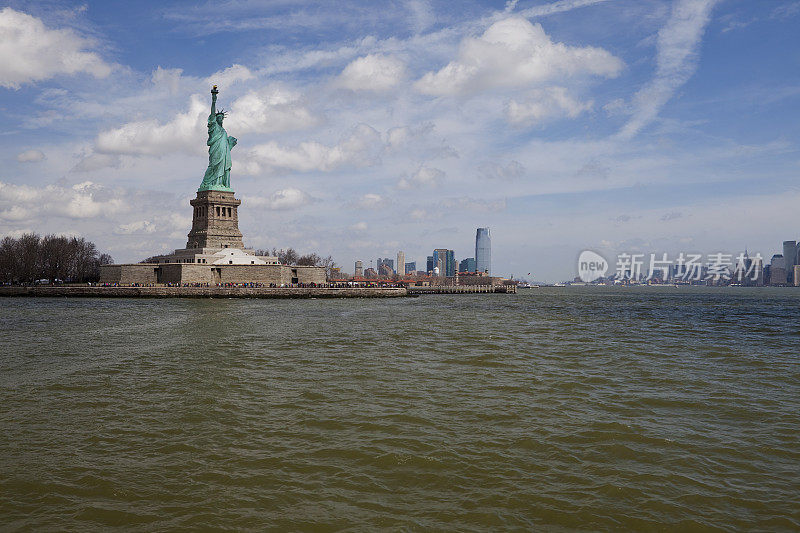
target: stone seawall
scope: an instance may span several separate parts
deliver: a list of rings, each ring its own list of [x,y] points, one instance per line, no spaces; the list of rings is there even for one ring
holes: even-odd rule
[[[183,298],[369,298],[404,297],[408,295],[406,288],[276,288],[212,287],[131,287],[127,286],[113,287],[81,286],[6,286],[0,288],[0,297],[99,297],[122,298],[168,298],[172,297]]]
[[[409,286],[408,291],[409,295],[437,294],[457,294],[480,293],[493,293],[516,294],[516,286],[512,285],[507,286],[503,285],[461,285],[455,286],[439,285],[437,286]]]

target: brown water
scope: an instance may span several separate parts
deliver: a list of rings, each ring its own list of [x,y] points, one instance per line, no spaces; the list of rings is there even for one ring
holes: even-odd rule
[[[800,289],[535,289],[515,295],[462,295],[383,300],[226,300],[2,299],[0,313],[0,529],[88,530],[126,524],[132,529],[346,530],[651,529],[800,530]]]

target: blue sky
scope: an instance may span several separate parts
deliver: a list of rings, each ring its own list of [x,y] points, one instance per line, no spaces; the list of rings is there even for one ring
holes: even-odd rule
[[[355,259],[369,261],[401,251],[420,264],[434,247],[454,248],[458,259],[473,256],[475,227],[492,227],[494,272],[551,281],[572,278],[578,253],[588,247],[612,259],[618,252],[738,252],[746,247],[767,257],[779,250],[781,241],[800,237],[794,215],[800,202],[800,36],[800,1],[688,0],[579,0],[502,2],[409,0],[386,2],[326,2],[232,0],[213,2],[10,2],[0,13],[0,106],[6,117],[0,160],[0,235],[26,232],[84,234],[123,263],[184,246],[191,219],[189,203],[206,167],[205,126],[211,83],[220,85],[220,105],[231,112],[224,126],[240,140],[233,152],[232,184],[241,200],[240,226],[250,247],[287,247],[330,255],[349,272]]]

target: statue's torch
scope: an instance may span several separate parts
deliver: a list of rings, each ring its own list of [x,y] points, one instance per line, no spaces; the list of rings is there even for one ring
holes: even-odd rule
[[[213,85],[211,92],[212,95],[215,95],[219,93],[217,85]]]

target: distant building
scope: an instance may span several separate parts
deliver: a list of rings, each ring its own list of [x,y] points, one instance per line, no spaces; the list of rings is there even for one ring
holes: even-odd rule
[[[455,259],[454,251],[447,249],[435,249],[433,257],[435,266],[438,266],[440,270],[440,275],[450,277],[455,276],[457,266]]]
[[[359,260],[355,262],[354,273],[354,277],[364,277],[363,261]]]
[[[415,273],[417,269],[416,264],[416,262],[408,262],[406,263],[405,264],[405,271],[407,274],[411,274]]]
[[[770,285],[786,285],[788,277],[783,255],[781,254],[774,254],[771,260],[770,269]]]
[[[378,275],[375,269],[371,267],[368,267],[364,272],[364,276],[362,277],[373,279],[378,277]]]
[[[426,272],[431,273],[434,269],[436,265],[435,265],[433,256],[427,256],[426,265]]]
[[[800,286],[800,265],[795,265],[794,268],[794,274],[793,285],[796,286]]]
[[[491,273],[491,240],[489,228],[478,228],[476,234],[475,253],[476,271]]]
[[[394,261],[393,259],[385,258],[378,258],[376,267],[379,273],[381,268],[384,265],[388,266],[389,270],[390,268],[393,274],[394,270]]]
[[[784,269],[786,270],[787,276],[787,282],[794,284],[793,283],[793,279],[794,267],[797,263],[797,242],[792,240],[793,241],[784,241],[783,246]]]
[[[379,266],[378,270],[378,274],[379,276],[388,277],[392,277],[394,273],[394,272],[390,265],[385,262]]]
[[[731,281],[745,286],[764,286],[764,269],[762,260],[760,256],[754,258],[750,258],[746,250],[741,261],[735,267]]]
[[[397,265],[396,272],[398,276],[404,276],[406,272],[405,265],[405,256],[403,251],[399,251],[397,254]]]
[[[475,258],[467,258],[460,261],[459,266],[459,272],[477,272],[477,266]]]

